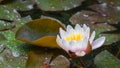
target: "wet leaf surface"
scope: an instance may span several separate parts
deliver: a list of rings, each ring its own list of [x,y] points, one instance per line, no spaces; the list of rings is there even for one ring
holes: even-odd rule
[[[5,36],[6,40],[0,40],[0,44],[2,44],[8,46],[8,48],[10,48],[14,54],[12,55],[16,56],[20,56],[19,52],[20,53],[25,53],[23,49],[19,49],[19,46],[24,45],[23,43],[15,39],[15,34],[16,30],[28,21],[32,20],[28,17],[27,17],[25,18],[24,18],[20,20],[19,19],[16,23],[16,28],[13,30],[9,30],[1,32],[0,32],[3,36],[4,34],[4,38]]]
[[[16,57],[12,56],[12,53],[10,49],[6,47],[4,49],[0,54],[0,68],[24,68],[25,67],[26,57]]]
[[[21,40],[21,41],[29,43],[35,45],[46,47],[55,47],[59,48],[59,47],[56,42],[56,35],[58,34],[59,30],[60,27],[64,28],[64,25],[59,21],[53,18],[46,17],[46,18],[37,19],[29,22],[24,25],[17,31],[16,35],[16,39]]]
[[[96,64],[97,68],[119,68],[120,67],[119,63],[120,65],[120,60],[118,59],[110,53],[109,52],[105,50],[106,51],[103,51],[100,53],[95,57],[94,62]]]
[[[47,11],[55,11],[68,10],[72,8],[74,8],[80,5],[82,4],[80,3],[84,0],[70,0],[72,1],[68,0],[43,0],[45,1],[41,0],[37,0],[35,1],[39,4],[38,5],[42,10]]]
[[[18,14],[17,10],[27,10],[32,9],[32,6],[34,2],[30,1],[24,1],[26,2],[20,1],[16,1],[9,4],[1,5],[0,6],[0,19],[4,19],[18,21],[16,20],[20,19],[20,15]]]
[[[0,31],[5,31],[11,29],[13,29],[15,26],[15,22],[11,21],[0,20]]]

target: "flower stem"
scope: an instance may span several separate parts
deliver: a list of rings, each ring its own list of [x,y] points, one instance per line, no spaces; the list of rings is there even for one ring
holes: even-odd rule
[[[80,56],[79,61],[80,63],[83,68],[86,68],[86,65]]]

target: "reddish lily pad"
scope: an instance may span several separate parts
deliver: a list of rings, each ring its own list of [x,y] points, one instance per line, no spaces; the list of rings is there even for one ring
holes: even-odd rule
[[[111,23],[115,23],[120,21],[120,16],[119,18],[120,12],[120,7],[116,8],[118,7],[111,7],[108,5],[103,3],[101,4],[96,4],[89,6],[91,9],[97,11],[99,14],[99,18],[98,16],[99,22],[106,22]],[[101,18],[100,19],[100,17],[101,17]]]
[[[92,29],[90,30],[95,30],[96,32],[97,37],[102,35],[105,36],[106,36],[106,40],[105,44],[110,44],[119,40],[120,39],[120,35],[118,34],[100,34],[103,32],[108,31],[115,30],[115,28],[111,26],[106,23],[102,23],[105,22],[106,22],[106,18],[105,18],[99,14],[95,12],[91,11],[82,11],[80,12],[79,12],[74,15],[70,18],[70,22],[73,24],[86,24]],[[98,24],[93,24],[96,23]]]
[[[36,0],[36,2],[41,9],[45,11],[55,11],[68,10],[72,8],[74,8],[80,5],[82,4],[80,3],[84,1],[82,0],[43,0],[45,1],[41,0]]]
[[[59,21],[53,18],[45,17],[47,18],[42,18],[31,21],[22,26],[17,32],[16,35],[16,39],[21,40],[21,41],[29,43],[35,45],[46,47],[55,47],[59,48],[59,47],[56,42],[56,36],[59,32],[59,28],[62,27],[60,28],[64,28],[64,25]]]

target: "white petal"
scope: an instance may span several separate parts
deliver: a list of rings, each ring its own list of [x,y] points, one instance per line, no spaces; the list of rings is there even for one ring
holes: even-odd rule
[[[86,24],[83,24],[83,29],[86,30],[88,28]]]
[[[66,37],[66,33],[62,28],[58,29],[60,30],[60,35],[62,39]]]
[[[87,47],[88,45],[88,39],[85,37],[82,42],[82,48],[84,51]]]
[[[90,28],[89,27],[86,29],[86,33],[85,33],[87,38],[89,39],[90,32]]]
[[[85,56],[86,53],[83,51],[79,51],[75,53],[77,56]]]
[[[75,29],[76,31],[80,31],[81,30],[81,26],[78,24],[76,24]]]
[[[92,44],[93,41],[95,37],[95,31],[93,31],[89,39],[90,44]]]
[[[64,40],[62,40],[63,45],[62,46],[63,49],[68,52],[70,49],[70,47],[69,42],[68,42]]]
[[[68,46],[70,45],[66,42],[65,41],[65,40],[60,39],[59,35],[57,35],[57,37],[56,41],[59,46],[67,52],[68,52],[69,48]]]
[[[58,34],[57,37],[56,41],[59,46],[62,47],[63,43],[62,45],[62,38],[61,40]]]
[[[90,28],[88,27],[84,24],[83,23],[83,28],[85,36],[88,38],[89,38],[90,32]]]
[[[92,50],[93,50],[102,46],[105,41],[105,37],[101,37],[97,39],[92,43]]]
[[[73,31],[73,27],[70,25],[68,25],[67,28],[67,32],[70,32],[72,28]]]

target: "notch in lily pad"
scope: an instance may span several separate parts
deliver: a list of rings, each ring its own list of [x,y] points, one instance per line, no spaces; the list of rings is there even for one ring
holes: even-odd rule
[[[56,35],[58,34],[59,30],[60,27],[64,29],[65,29],[65,27],[59,20],[52,18],[48,17],[44,17],[44,18],[37,19],[29,22],[25,24],[20,28],[18,30],[16,33],[16,39],[17,39],[24,42],[35,45],[43,47],[58,48],[59,48],[59,47],[56,42]]]

